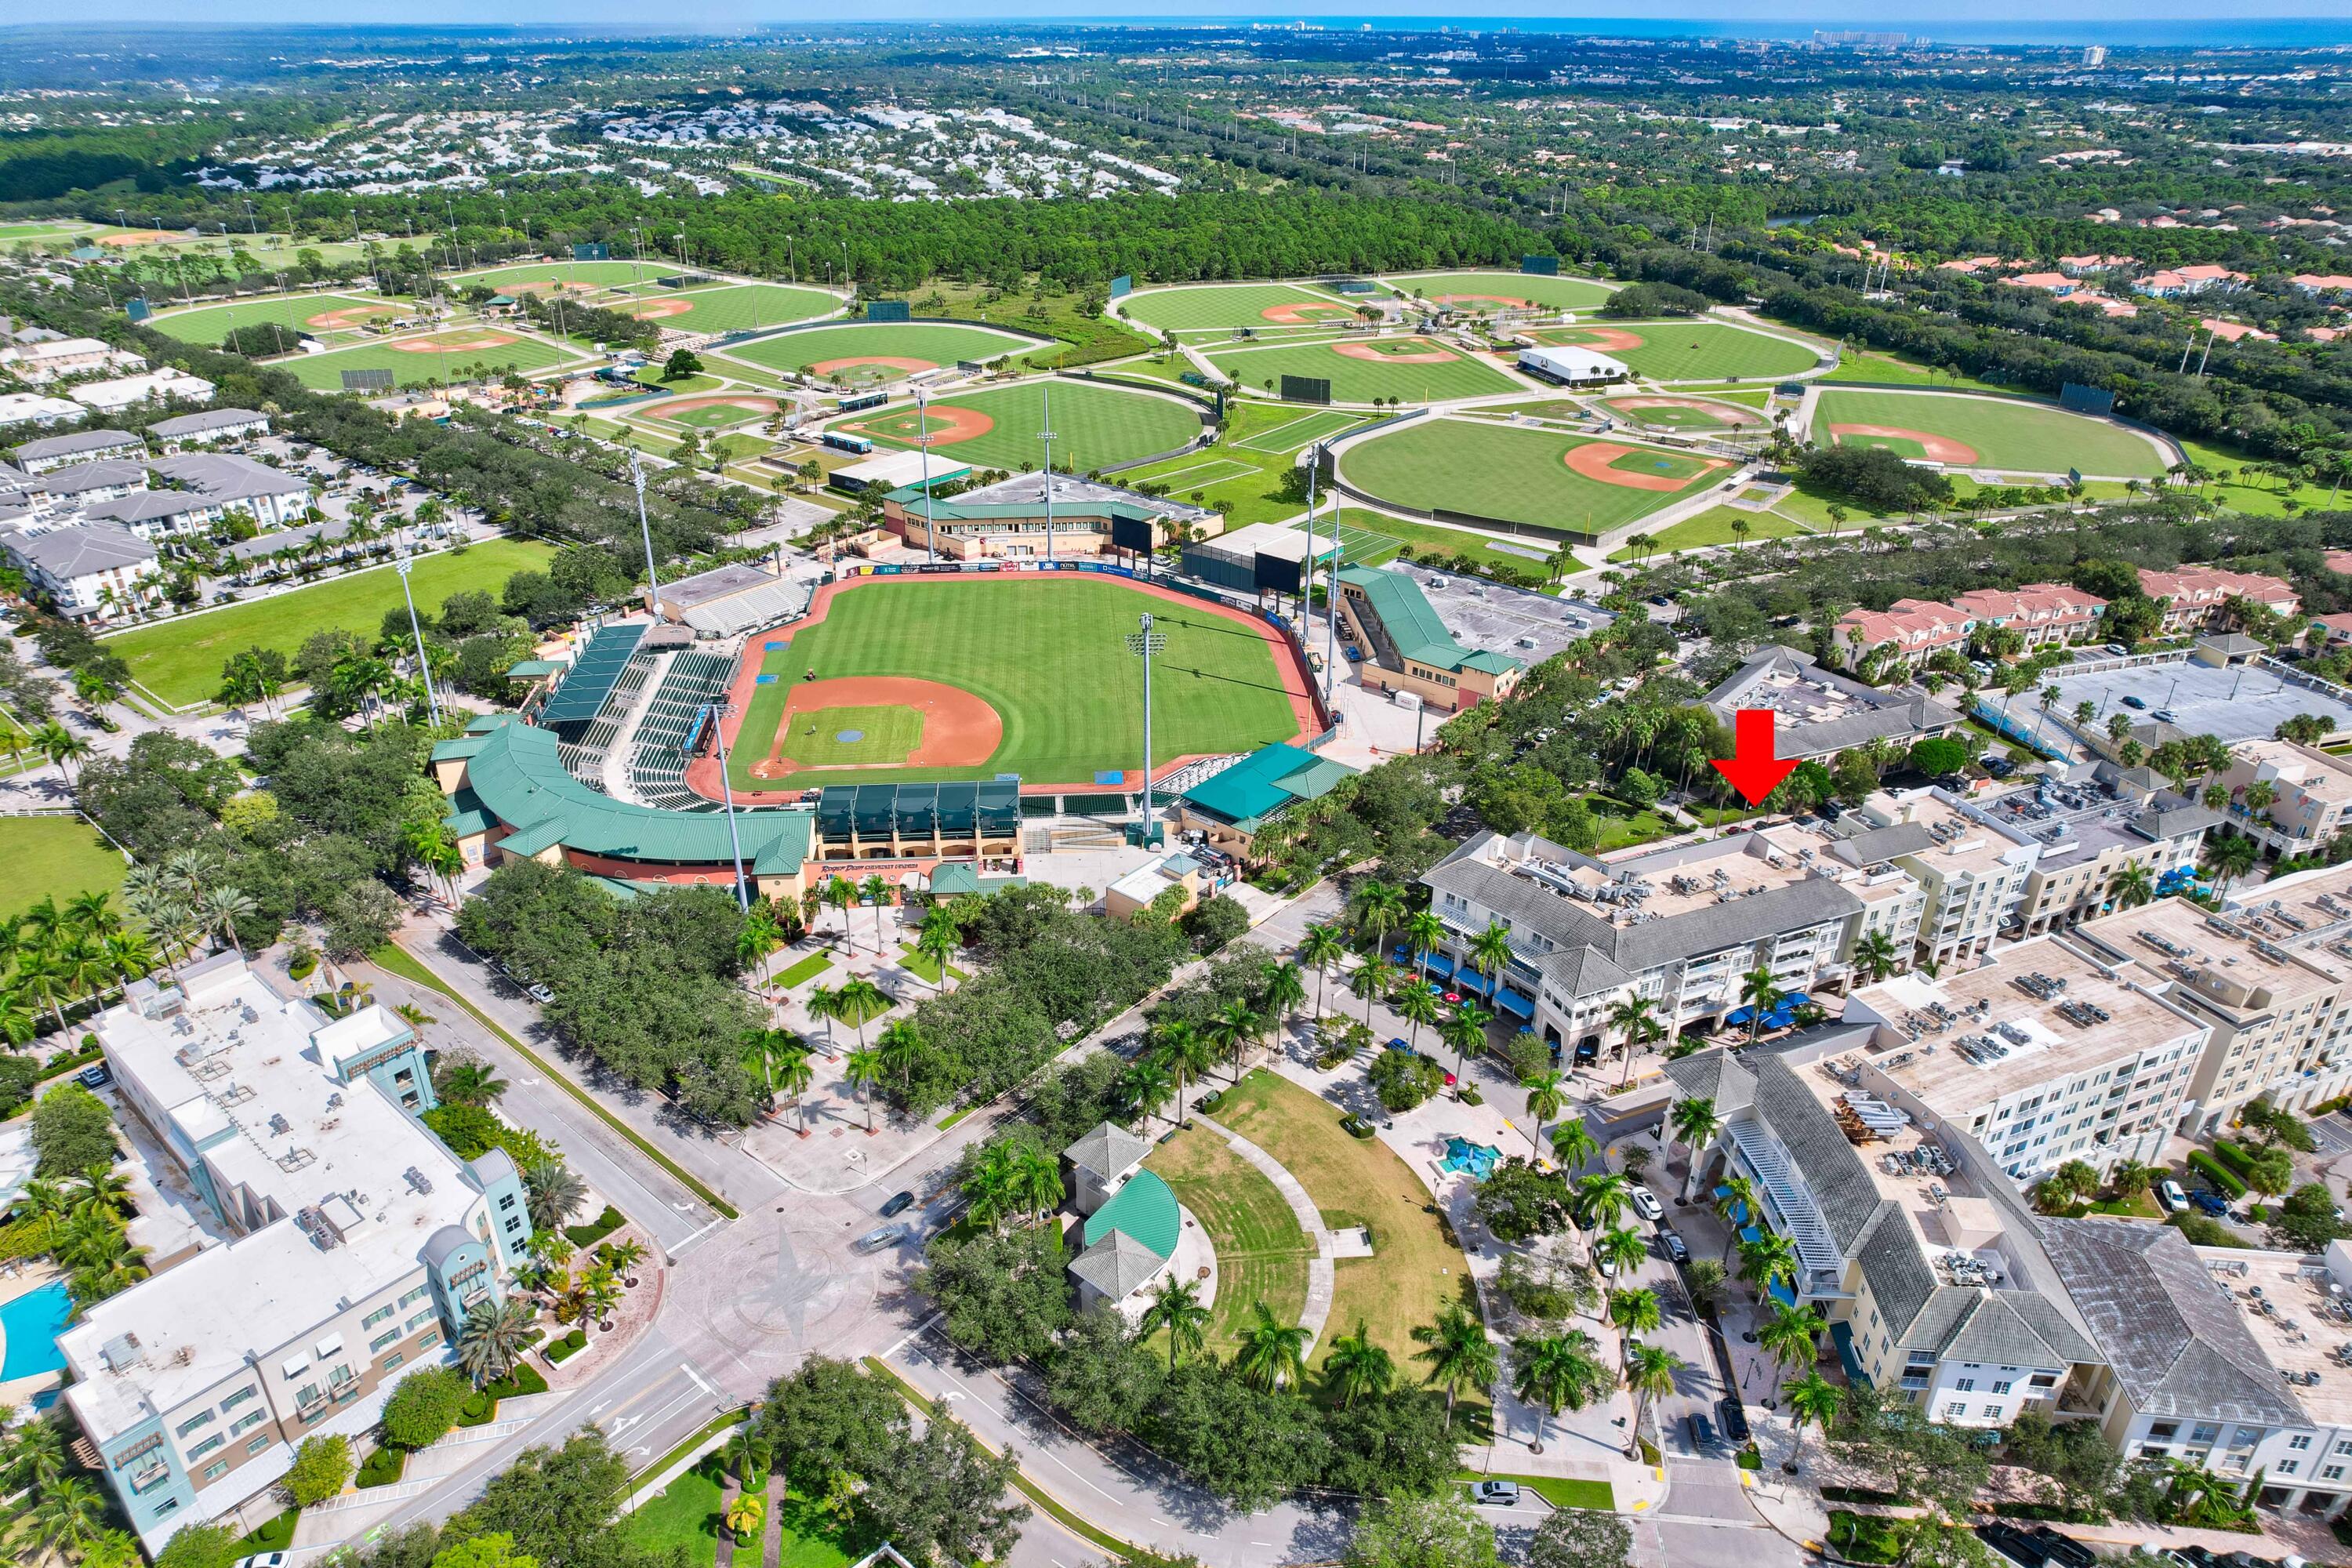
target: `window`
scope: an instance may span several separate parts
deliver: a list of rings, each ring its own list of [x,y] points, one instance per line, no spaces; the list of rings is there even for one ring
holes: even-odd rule
[[[246,1450],[248,1457],[260,1454],[270,1443],[272,1439],[267,1433],[253,1437],[248,1443]]]
[[[2291,1438],[2288,1446],[2292,1450],[2302,1451],[2310,1448],[2314,1440],[2313,1435],[2308,1434],[2299,1434]]]
[[[2013,1385],[2013,1380],[2003,1379],[1996,1381],[1992,1387],[1992,1392],[1997,1394],[2005,1394],[2010,1393]]]
[[[1976,1387],[1976,1380],[1972,1378],[1964,1378],[1957,1380],[1955,1386],[1957,1391],[1962,1393],[1973,1392]]]
[[[364,1316],[362,1320],[362,1329],[372,1329],[381,1322],[392,1317],[398,1310],[396,1304],[388,1304]]]
[[[2210,1423],[2199,1423],[2193,1426],[2190,1436],[2190,1441],[2208,1445],[2219,1439],[2220,1428],[2218,1424]]]
[[[404,1293],[398,1300],[397,1305],[405,1308],[425,1298],[430,1293],[429,1286],[420,1285]]]
[[[2280,1460],[2276,1467],[2276,1473],[2283,1476],[2294,1476],[2299,1470],[2300,1461],[2292,1459]]]
[[[216,1480],[225,1476],[229,1468],[229,1461],[224,1459],[214,1462],[203,1471],[204,1479],[208,1482]]]
[[[376,1336],[370,1343],[370,1351],[372,1354],[382,1351],[387,1346],[396,1342],[401,1336],[402,1331],[397,1328],[393,1328]]]
[[[226,1441],[226,1435],[216,1433],[203,1441],[188,1451],[187,1458],[191,1463],[217,1448]]]
[[[499,1203],[499,1206],[502,1211],[510,1210],[515,1206],[515,1197],[511,1193],[501,1196]]]
[[[247,1385],[229,1395],[222,1401],[220,1408],[223,1414],[232,1410],[257,1395],[257,1385]]]
[[[238,1435],[268,1420],[268,1411],[257,1410],[238,1418],[228,1429],[229,1435],[234,1436]]]
[[[2332,1481],[2342,1479],[2346,1473],[2346,1467],[2341,1465],[2329,1465],[2322,1468],[2319,1475],[2322,1479]]]
[[[194,1431],[211,1422],[215,1417],[215,1413],[209,1408],[175,1426],[174,1432],[176,1436],[184,1437]]]
[[[388,1372],[400,1366],[404,1362],[404,1352],[396,1352],[383,1359],[381,1370]]]
[[[1966,1401],[1954,1401],[1948,1404],[1945,1409],[1946,1417],[1956,1419],[1965,1416],[1967,1410]]]
[[[435,1316],[435,1310],[429,1307],[411,1316],[406,1321],[404,1327],[404,1331],[413,1331]]]
[[[2332,1450],[2336,1455],[2352,1457],[2352,1439],[2344,1439],[2337,1442]]]

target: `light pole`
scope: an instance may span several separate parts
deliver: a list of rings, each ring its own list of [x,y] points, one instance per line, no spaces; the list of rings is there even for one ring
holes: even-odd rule
[[[630,471],[639,515],[648,574],[649,587],[648,607],[658,615],[658,581],[645,498],[645,483],[637,451],[632,447],[629,452]]]
[[[929,448],[927,403],[927,388],[918,386],[917,393],[919,414],[919,447],[921,453],[921,481],[924,493],[924,506],[926,528],[927,563],[936,563],[936,537],[929,468]]]
[[[796,286],[797,282],[796,263],[796,254],[793,237],[787,236],[788,256],[788,275],[791,282]]]
[[[1152,793],[1151,715],[1151,658],[1154,653],[1165,651],[1166,637],[1154,629],[1154,617],[1148,612],[1139,616],[1139,630],[1125,638],[1129,651],[1141,657],[1143,675],[1143,725],[1142,843],[1148,849],[1154,842]]]
[[[739,907],[748,914],[749,894],[744,874],[740,845],[728,771],[729,763],[723,731],[723,720],[733,713],[733,704],[727,702],[705,704],[703,712],[712,725],[713,739],[720,760],[722,794],[729,828]]]
[[[1050,448],[1056,437],[1052,427],[1050,414],[1050,382],[1040,384],[1044,405],[1042,423],[1044,426],[1038,434],[1045,454],[1044,496],[1046,555],[1048,561],[1055,559],[1053,502],[1054,469]]]
[[[394,563],[396,572],[402,583],[415,646],[420,678],[424,684],[430,721],[437,726],[439,714],[411,587],[410,575],[414,563],[406,548],[398,548]]]

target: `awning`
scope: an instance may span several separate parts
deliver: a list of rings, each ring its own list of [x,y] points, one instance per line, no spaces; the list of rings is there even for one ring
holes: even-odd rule
[[[1792,1308],[1797,1304],[1796,1296],[1787,1284],[1776,1278],[1771,1283],[1769,1292],[1771,1297],[1784,1305]]]
[[[1830,1334],[1849,1384],[1855,1386],[1871,1387],[1872,1381],[1860,1363],[1853,1348],[1851,1323],[1842,1321],[1831,1324]]]
[[[1744,1025],[1758,1016],[1758,1011],[1754,1006],[1745,1005],[1733,1010],[1726,1016],[1726,1024],[1730,1025]]]
[[[1497,986],[1495,994],[1495,1001],[1497,1007],[1503,1011],[1531,1020],[1533,1014],[1533,1005],[1531,1001],[1503,986]]]
[[[1486,994],[1489,982],[1475,969],[1465,966],[1454,978],[1462,988],[1482,995]]]
[[[1451,977],[1454,973],[1456,966],[1452,959],[1442,953],[1433,952],[1426,956],[1427,972],[1433,974]]]

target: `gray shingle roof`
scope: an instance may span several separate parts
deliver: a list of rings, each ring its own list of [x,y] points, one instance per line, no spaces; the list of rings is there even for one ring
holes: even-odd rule
[[[149,466],[181,486],[219,501],[308,491],[306,481],[265,464],[235,454],[191,452],[153,458]]]
[[[205,434],[214,430],[258,422],[267,423],[266,416],[257,411],[239,408],[213,408],[154,422],[149,426],[151,434],[166,437],[174,437]]]
[[[1150,1153],[1151,1142],[1106,1121],[1070,1145],[1063,1153],[1075,1166],[1108,1179],[1116,1177],[1138,1164]]]
[[[1854,1148],[1827,1110],[1799,1079],[1797,1070],[1775,1054],[1749,1053],[1745,1064],[1756,1079],[1752,1105],[1805,1177],[1815,1204],[1843,1255],[1852,1257],[1886,1204]]]
[[[1635,978],[1598,949],[1585,945],[1547,955],[1538,964],[1538,971],[1559,990],[1571,997],[1601,994],[1627,985]]]
[[[20,461],[35,460],[127,445],[142,446],[139,437],[130,432],[115,429],[98,429],[40,438],[18,445],[15,449]]]
[[[1718,1118],[1726,1120],[1752,1106],[1755,1079],[1728,1049],[1717,1047],[1664,1063],[1664,1070],[1682,1098],[1711,1100]]]
[[[105,458],[58,468],[40,476],[42,482],[52,495],[78,494],[91,489],[118,487],[146,488],[147,464],[131,458]]]
[[[212,499],[184,490],[136,490],[111,500],[92,503],[82,510],[81,516],[93,521],[112,521],[128,524],[162,520],[214,506]]]
[[[41,534],[17,534],[8,539],[8,550],[28,564],[57,578],[67,579],[91,574],[114,567],[134,565],[157,559],[153,547],[117,523],[67,526]]]
[[[1919,853],[1935,847],[1935,837],[1922,823],[1902,822],[1857,833],[1837,844],[1833,852],[1855,866],[1867,866],[1885,861],[1900,855]]]
[[[1069,1263],[1070,1271],[1113,1300],[1121,1300],[1154,1278],[1169,1262],[1123,1230],[1115,1229]]]
[[[2244,1326],[2240,1309],[2180,1233],[2172,1227],[2111,1218],[2046,1220],[2041,1226],[2047,1252],[2127,1395],[2144,1415],[2219,1418],[2249,1424],[2308,1425],[2311,1419],[2284,1385],[2275,1369]]]

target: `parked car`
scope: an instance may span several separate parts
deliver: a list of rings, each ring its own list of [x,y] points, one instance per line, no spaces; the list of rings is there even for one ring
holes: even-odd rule
[[[1520,1498],[1520,1487],[1514,1481],[1492,1479],[1476,1482],[1472,1489],[1473,1500],[1480,1506],[1510,1507],[1516,1506]]]
[[[2056,1531],[2044,1523],[2025,1533],[2044,1552],[2049,1560],[2068,1568],[2092,1568],[2097,1559],[2093,1550],[2083,1542]]]
[[[1717,1439],[1714,1425],[1705,1414],[1694,1412],[1687,1419],[1688,1436],[1692,1451],[1696,1454],[1705,1455],[1712,1453],[1716,1448]]]
[[[95,1089],[104,1087],[113,1081],[110,1066],[102,1060],[83,1069],[77,1075],[79,1082],[88,1089]]]
[[[2121,700],[2124,705],[2137,710],[2146,710],[2148,705],[2146,700],[2135,694],[2126,694]]]
[[[2152,717],[2159,721],[2169,723],[2178,722],[2178,715],[2174,710],[2168,709],[2161,709],[2154,711]]]
[[[288,1553],[284,1552],[271,1552],[249,1555],[239,1560],[234,1564],[234,1568],[284,1568],[288,1559]]]
[[[2169,1213],[2179,1213],[2186,1211],[2189,1205],[2186,1193],[2178,1182],[2168,1177],[2159,1180],[2155,1186],[2155,1193],[2160,1205]]]
[[[1669,1261],[1678,1266],[1688,1263],[1691,1256],[1689,1249],[1679,1235],[1670,1229],[1662,1228],[1657,1233],[1661,1247]]]
[[[902,1190],[885,1202],[878,1212],[882,1217],[890,1218],[903,1212],[916,1202],[916,1194],[911,1191]]]
[[[2129,651],[2124,645],[2113,643],[2104,645],[2102,651],[2108,655],[2117,657],[2126,657]]]
[[[2017,1527],[1997,1521],[1974,1526],[1973,1531],[1997,1557],[2018,1564],[2020,1568],[2043,1568],[2048,1556],[2030,1536]]]
[[[877,1228],[856,1238],[854,1247],[859,1253],[871,1253],[899,1244],[911,1234],[911,1226],[903,1221]]]
[[[1717,1402],[1717,1419],[1727,1438],[1735,1445],[1746,1445],[1751,1438],[1751,1429],[1740,1400],[1735,1395],[1727,1394]]]
[[[1654,1223],[1663,1219],[1664,1211],[1662,1204],[1654,1193],[1645,1186],[1636,1185],[1629,1189],[1629,1202],[1635,1213],[1643,1219]]]
[[[2227,1215],[2230,1212],[2230,1203],[2224,1196],[2212,1191],[2200,1189],[2188,1194],[2189,1201],[2199,1209],[2209,1215],[2219,1217]]]
[[[532,1000],[542,1005],[552,1003],[555,999],[555,994],[551,988],[543,984],[532,984],[528,988],[528,993]]]

